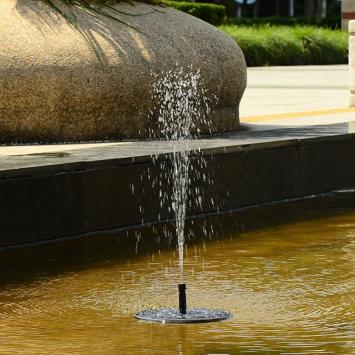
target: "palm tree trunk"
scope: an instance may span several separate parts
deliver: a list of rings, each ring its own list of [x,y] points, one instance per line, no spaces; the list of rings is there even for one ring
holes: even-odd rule
[[[307,17],[313,17],[315,14],[316,4],[316,0],[304,0],[304,15]]]
[[[294,16],[294,0],[289,0],[289,16],[292,17]]]
[[[242,17],[247,17],[247,0],[243,0],[242,11]]]
[[[276,16],[279,16],[280,14],[280,0],[276,0]]]
[[[327,14],[327,0],[317,0],[317,17],[321,18],[325,18]]]
[[[259,0],[256,0],[254,7],[254,18],[258,18],[259,14]]]

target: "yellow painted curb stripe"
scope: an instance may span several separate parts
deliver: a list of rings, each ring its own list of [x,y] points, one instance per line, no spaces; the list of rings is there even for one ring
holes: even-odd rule
[[[299,118],[315,116],[327,115],[343,113],[351,113],[351,112],[355,113],[355,107],[353,108],[342,108],[323,110],[311,111],[301,112],[278,114],[251,116],[241,117],[241,122],[253,122],[273,120],[277,120],[295,118]]]

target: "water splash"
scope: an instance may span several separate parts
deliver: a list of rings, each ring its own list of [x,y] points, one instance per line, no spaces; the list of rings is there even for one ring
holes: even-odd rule
[[[178,240],[179,262],[180,283],[183,283],[183,267],[185,234],[185,222],[189,188],[191,182],[189,175],[191,166],[190,161],[190,141],[199,135],[201,126],[208,126],[208,121],[206,118],[209,111],[208,100],[201,79],[200,71],[190,67],[185,71],[181,66],[174,69],[162,74],[157,77],[153,86],[153,95],[159,106],[158,127],[159,135],[164,139],[172,142],[172,153],[171,157],[172,163],[172,182],[173,188],[171,205],[175,218],[175,229]]]

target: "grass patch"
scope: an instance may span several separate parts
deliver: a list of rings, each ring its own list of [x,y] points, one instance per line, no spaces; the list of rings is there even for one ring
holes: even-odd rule
[[[311,26],[270,26],[266,25],[258,26],[221,25],[220,29],[235,39],[244,53],[248,66],[296,65],[346,64],[348,61],[348,36],[346,32]]]

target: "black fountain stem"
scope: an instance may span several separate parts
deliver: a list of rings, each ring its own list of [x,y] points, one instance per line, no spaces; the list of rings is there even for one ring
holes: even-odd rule
[[[179,294],[179,310],[181,314],[185,315],[187,310],[186,295],[186,284],[178,284]]]

